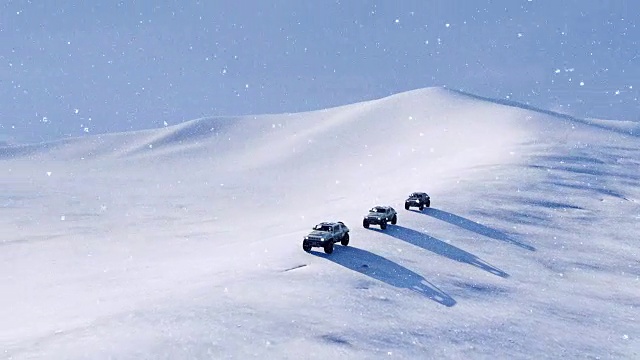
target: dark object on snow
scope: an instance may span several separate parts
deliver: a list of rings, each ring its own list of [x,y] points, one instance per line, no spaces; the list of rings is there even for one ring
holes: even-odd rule
[[[339,221],[337,222],[323,222],[314,226],[312,231],[308,235],[304,237],[303,244],[303,250],[309,252],[312,247],[323,247],[325,253],[330,254],[333,252],[334,244],[340,242],[342,246],[347,246],[349,243],[349,229],[343,222]]]
[[[396,224],[397,222],[397,213],[395,209],[390,206],[375,206],[369,210],[369,213],[364,217],[363,222],[363,227],[367,228],[371,225],[380,225],[381,229],[386,229],[387,223]]]
[[[430,207],[430,196],[423,192],[415,192],[410,194],[408,198],[405,201],[405,208],[407,211],[411,207],[418,207],[421,212],[425,207]]]

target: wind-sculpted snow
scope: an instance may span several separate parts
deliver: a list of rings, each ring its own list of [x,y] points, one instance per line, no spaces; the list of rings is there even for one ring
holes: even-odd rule
[[[0,354],[10,359],[149,358],[282,358],[329,359],[410,358],[535,359],[639,358],[637,317],[640,295],[640,256],[637,241],[640,230],[640,149],[634,123],[579,118],[443,89],[421,89],[377,100],[313,112],[199,119],[159,129],[81,137],[39,144],[6,145],[0,148],[0,294]],[[302,251],[302,238],[320,221],[344,221],[351,230],[349,247],[337,245],[333,254]],[[392,205],[398,212],[398,223],[384,230],[362,227],[362,216],[374,205]],[[425,191],[432,197],[431,208],[404,210],[404,199],[412,191]]]

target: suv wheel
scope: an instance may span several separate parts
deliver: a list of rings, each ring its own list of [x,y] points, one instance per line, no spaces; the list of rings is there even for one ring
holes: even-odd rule
[[[341,240],[341,245],[346,246],[348,246],[349,242],[349,235],[350,234],[346,233],[345,234]]]
[[[404,208],[406,209],[404,210],[409,210],[409,204],[405,202]]]
[[[395,225],[397,222],[397,215],[393,215],[393,216],[391,220],[391,224]]]
[[[324,249],[325,253],[330,254],[333,252],[334,248],[333,242],[328,242],[324,247]]]
[[[310,252],[311,248],[311,247],[307,242],[303,242],[302,247],[303,245],[303,250],[306,252]]]
[[[383,229],[383,230],[387,228],[387,224],[386,220],[383,220],[380,224],[381,229]]]
[[[369,228],[369,223],[367,219],[364,219],[363,222],[363,227],[365,228]]]
[[[426,207],[430,207],[430,200],[427,200],[426,203]]]
[[[424,204],[421,203],[419,206],[419,210],[422,211],[424,208]]]

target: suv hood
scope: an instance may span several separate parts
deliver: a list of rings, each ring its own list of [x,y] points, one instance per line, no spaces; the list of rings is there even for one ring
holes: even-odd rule
[[[380,218],[384,217],[384,215],[383,213],[370,212],[365,216],[369,218],[369,217]]]
[[[325,238],[329,236],[329,232],[315,230],[306,235],[309,237]]]

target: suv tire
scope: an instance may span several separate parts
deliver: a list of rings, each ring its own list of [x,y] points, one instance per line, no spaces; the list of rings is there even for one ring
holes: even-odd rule
[[[328,242],[324,247],[324,251],[326,254],[330,254],[332,253],[334,249],[334,246],[333,242]]]
[[[349,235],[350,234],[346,233],[341,240],[341,245],[346,246],[348,246],[349,242]]]

